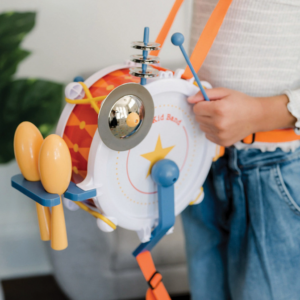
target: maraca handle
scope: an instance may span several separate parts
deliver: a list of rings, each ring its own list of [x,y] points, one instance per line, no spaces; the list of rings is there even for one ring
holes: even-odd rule
[[[52,249],[57,250],[63,250],[68,247],[67,234],[65,222],[65,219],[62,201],[61,196],[60,199],[60,204],[52,207],[51,222],[51,245]]]
[[[38,203],[36,203],[36,205],[38,220],[40,232],[41,240],[46,241],[50,240],[50,211],[49,207],[45,207],[41,205]]]

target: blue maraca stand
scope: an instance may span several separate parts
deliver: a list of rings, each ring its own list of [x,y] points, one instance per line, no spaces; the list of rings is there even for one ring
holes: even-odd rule
[[[48,207],[52,207],[60,204],[60,196],[57,194],[51,194],[47,193],[42,185],[41,181],[32,182],[25,179],[22,174],[16,174],[11,179],[11,183],[12,187],[16,189],[20,192],[41,205]],[[96,189],[92,189],[87,191],[81,189],[74,183],[71,181],[67,190],[64,194],[64,197],[70,200],[75,201],[83,201],[91,198],[96,196]]]

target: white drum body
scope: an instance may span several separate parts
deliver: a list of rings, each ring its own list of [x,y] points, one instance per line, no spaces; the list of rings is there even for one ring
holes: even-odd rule
[[[97,196],[93,199],[96,207],[107,217],[117,225],[127,229],[142,233],[141,240],[147,240],[158,219],[157,188],[150,175],[151,168],[156,161],[166,158],[174,161],[180,169],[180,175],[178,180],[175,184],[175,215],[180,214],[191,202],[200,197],[202,185],[207,177],[213,158],[216,153],[216,145],[207,140],[195,119],[191,105],[186,101],[187,97],[195,94],[199,90],[192,82],[180,79],[182,73],[179,69],[174,75],[170,72],[161,72],[159,78],[151,81],[145,86],[153,98],[155,110],[153,122],[149,132],[142,142],[135,147],[127,151],[114,151],[107,147],[101,140],[97,129],[94,134],[88,155],[87,174],[84,180],[76,184],[83,190],[97,189]],[[67,104],[62,114],[56,133],[64,136],[66,124],[75,105]],[[123,69],[129,66],[113,66],[97,73],[85,81],[86,85],[90,87],[103,76],[117,69]],[[203,83],[206,88],[210,88],[209,84]],[[100,228],[105,230],[105,226],[100,224]]]

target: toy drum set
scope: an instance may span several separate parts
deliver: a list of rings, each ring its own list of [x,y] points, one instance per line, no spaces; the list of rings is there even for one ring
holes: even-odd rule
[[[152,260],[150,252],[163,236],[172,232],[175,216],[179,214],[190,204],[199,204],[204,197],[202,187],[212,162],[218,151],[218,147],[205,138],[194,118],[191,105],[186,101],[187,97],[195,94],[200,90],[207,97],[202,86],[210,88],[209,84],[205,82],[201,84],[182,46],[183,36],[179,34],[172,35],[172,43],[180,47],[194,76],[188,80],[181,78],[185,71],[180,69],[174,72],[158,67],[159,43],[149,43],[149,29],[145,28],[143,41],[133,43],[133,48],[141,50],[143,55],[133,55],[130,62],[122,65],[115,65],[99,71],[84,81],[71,82],[65,89],[66,105],[61,115],[55,134],[49,136],[44,140],[34,124],[26,122],[20,124],[15,135],[15,154],[22,173],[12,178],[12,186],[32,199],[36,202],[42,240],[51,240],[52,249],[61,250],[67,247],[67,237],[62,202],[70,209],[80,207],[97,218],[97,225],[102,231],[111,232],[119,226],[137,232],[141,243],[133,252],[150,287],[147,293],[146,299],[170,299]],[[198,87],[193,83],[196,79]]]

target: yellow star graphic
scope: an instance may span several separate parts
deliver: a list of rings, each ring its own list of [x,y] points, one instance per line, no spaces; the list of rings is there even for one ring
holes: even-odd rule
[[[168,154],[175,146],[168,147],[166,148],[162,148],[162,145],[160,136],[159,136],[155,147],[155,151],[140,155],[151,162],[150,165],[146,178],[151,174],[151,170],[153,165],[159,160],[164,159]]]

